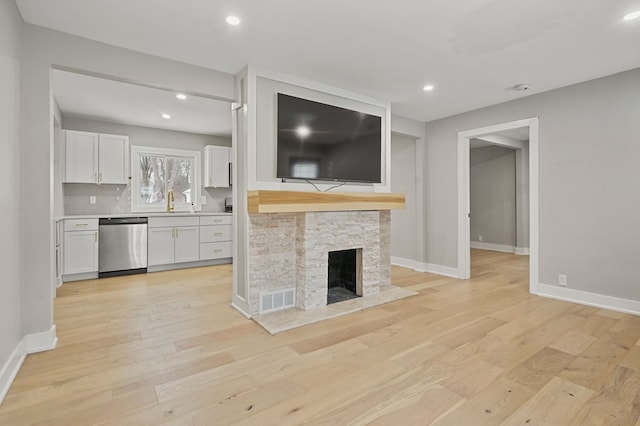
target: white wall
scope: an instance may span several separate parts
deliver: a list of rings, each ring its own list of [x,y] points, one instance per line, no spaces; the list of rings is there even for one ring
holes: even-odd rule
[[[53,219],[53,154],[51,76],[51,66],[64,67],[112,76],[134,82],[142,82],[173,90],[210,96],[229,101],[234,99],[234,79],[232,75],[119,48],[27,24],[24,28],[24,40],[22,76],[23,81],[20,153],[20,222],[21,260],[20,265],[25,325],[27,333],[50,331],[53,321],[52,297],[52,282],[54,278]]]
[[[568,288],[639,301],[640,293],[637,278],[640,274],[640,246],[636,243],[640,231],[640,201],[638,160],[640,153],[638,118],[640,114],[640,68],[630,71],[432,122],[426,124],[425,181],[427,186],[425,203],[426,229],[425,252],[429,262],[457,268],[457,132],[532,117],[539,117],[539,225],[540,282],[548,284],[557,284],[559,274],[568,274]]]
[[[231,137],[207,135],[128,125],[75,117],[68,117],[64,116],[63,121],[63,129],[123,135],[128,135],[130,145],[149,146],[200,151],[204,160],[204,146],[208,145],[231,146]],[[130,213],[130,189],[128,185],[64,184],[64,209],[66,215],[90,214]],[[224,211],[224,197],[231,197],[231,188],[202,188],[202,195],[207,196],[207,204],[202,206],[202,212],[217,212]],[[89,204],[89,198],[92,194],[96,196],[96,204]]]
[[[13,368],[12,355],[25,334],[21,309],[21,285],[19,248],[20,244],[19,231],[21,222],[19,204],[19,136],[21,72],[20,52],[23,21],[13,0],[1,0],[0,5],[0,94],[0,141],[1,146],[0,165],[0,182],[2,182],[2,208],[0,208],[0,233],[2,240],[0,247],[0,269],[1,273],[0,284],[0,403],[8,386]]]

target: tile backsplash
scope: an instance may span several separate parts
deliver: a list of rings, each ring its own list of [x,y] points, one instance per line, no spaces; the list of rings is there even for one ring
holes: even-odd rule
[[[64,215],[103,214],[131,213],[131,203],[130,201],[131,193],[129,185],[117,185],[105,184],[101,185],[89,184],[63,184],[64,211]],[[232,191],[231,188],[202,188],[201,194],[206,196],[207,204],[202,206],[202,212],[219,212],[224,211],[224,199],[231,196]],[[96,204],[90,204],[90,196],[96,196]]]

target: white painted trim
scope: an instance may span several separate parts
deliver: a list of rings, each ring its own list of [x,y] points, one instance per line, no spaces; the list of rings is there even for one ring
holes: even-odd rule
[[[441,275],[453,278],[460,279],[460,273],[459,269],[445,266],[427,263],[417,262],[417,271],[422,272],[426,272],[434,274]]]
[[[391,264],[397,266],[403,267],[415,270],[419,270],[418,269],[417,261],[411,259],[407,259],[394,256],[391,256]]]
[[[540,283],[538,289],[538,295],[541,296],[565,301],[614,311],[632,314],[636,315],[640,315],[640,301],[626,299],[582,291],[564,287],[545,284]]]
[[[48,331],[36,333],[29,334],[25,337],[26,339],[26,349],[28,354],[35,353],[55,349],[58,340],[56,334],[56,325],[54,324]]]
[[[516,254],[516,247],[507,245],[497,244],[484,242],[470,241],[470,247],[476,249],[488,250]]]
[[[412,269],[418,272],[423,272],[446,276],[449,277],[459,279],[460,271],[455,268],[439,265],[427,263],[419,262],[415,260],[391,256],[391,264],[394,265],[407,268]]]
[[[528,247],[517,247],[515,253],[517,255],[530,255],[530,251]]]
[[[529,127],[529,169],[530,177],[529,181],[530,201],[529,205],[530,229],[529,243],[530,247],[530,280],[529,291],[533,294],[538,294],[539,280],[539,129],[539,119],[535,117],[461,132],[458,133],[458,267],[460,271],[460,278],[467,280],[470,276],[470,225],[469,214],[470,210],[469,169],[469,140],[473,138],[525,127]]]
[[[28,354],[50,350],[54,349],[57,344],[56,327],[54,324],[50,330],[43,332],[28,334],[20,341],[0,371],[0,405],[14,381],[27,355]]]
[[[26,344],[26,338],[23,338],[18,344],[0,371],[0,404],[1,404],[9,390],[9,389],[18,373],[27,355]]]
[[[252,319],[252,315],[247,312],[246,312],[238,305],[232,302],[231,305],[231,306],[248,319]]]

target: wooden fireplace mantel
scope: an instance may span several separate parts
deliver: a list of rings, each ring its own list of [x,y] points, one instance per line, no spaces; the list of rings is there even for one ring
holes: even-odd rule
[[[248,191],[248,213],[282,213],[324,211],[353,211],[405,209],[405,195],[398,193],[360,193],[354,192],[346,193],[308,192],[265,190]]]

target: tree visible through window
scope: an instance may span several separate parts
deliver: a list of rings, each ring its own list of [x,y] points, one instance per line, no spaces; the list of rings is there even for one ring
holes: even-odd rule
[[[132,147],[132,151],[136,151],[132,163],[138,170],[133,173],[136,178],[132,185],[132,206],[134,210],[145,211],[154,211],[166,209],[168,191],[173,189],[176,210],[187,210],[192,202],[198,207],[197,199],[198,189],[196,183],[197,172],[196,160],[199,164],[199,152],[192,152],[191,156],[181,155],[171,155],[171,150],[158,150],[151,148],[142,151],[140,147]],[[180,153],[188,153],[181,150]]]

